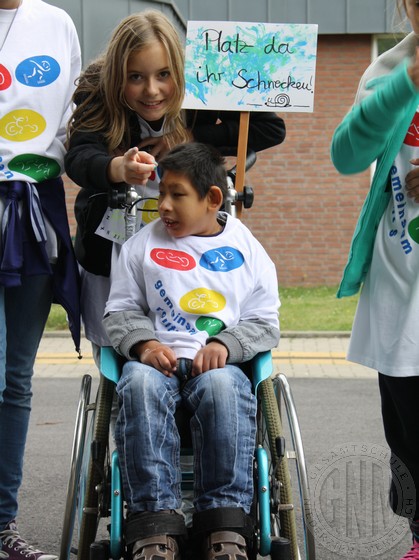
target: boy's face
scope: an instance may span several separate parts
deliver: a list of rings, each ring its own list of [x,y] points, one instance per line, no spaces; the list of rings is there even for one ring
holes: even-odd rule
[[[191,235],[213,235],[222,230],[217,220],[217,213],[222,201],[222,195],[220,189],[214,185],[203,199],[200,199],[196,190],[187,177],[181,173],[165,170],[159,186],[159,196],[158,207],[159,213],[168,233],[173,237],[179,238]]]

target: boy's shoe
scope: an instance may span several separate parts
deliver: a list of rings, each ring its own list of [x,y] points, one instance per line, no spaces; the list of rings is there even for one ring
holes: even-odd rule
[[[419,542],[415,540],[413,542],[412,548],[408,551],[406,555],[405,555],[399,560],[419,560]]]
[[[3,531],[0,531],[0,540],[2,544],[2,548],[0,551],[0,559],[15,560],[58,560],[58,556],[47,554],[30,545],[23,539],[21,538],[14,520],[7,525]]]
[[[226,559],[239,560],[248,560],[246,542],[243,536],[235,532],[229,531],[220,531],[210,534],[206,541],[206,560],[222,560]]]
[[[180,558],[178,545],[175,539],[168,535],[155,535],[157,536],[147,537],[135,542],[133,549],[133,560],[179,560]]]

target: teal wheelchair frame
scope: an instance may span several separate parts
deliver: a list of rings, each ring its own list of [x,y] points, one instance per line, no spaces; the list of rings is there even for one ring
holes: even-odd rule
[[[310,500],[307,473],[301,436],[295,405],[287,379],[283,374],[274,374],[271,351],[257,354],[251,365],[251,375],[254,391],[258,399],[257,439],[254,458],[255,498],[255,523],[254,546],[250,557],[254,560],[258,557],[269,557],[273,560],[315,560],[315,543],[310,521]],[[115,389],[121,370],[121,359],[110,346],[101,349],[101,372],[96,400],[90,403],[92,377],[86,374],[82,379],[73,444],[60,554],[60,560],[70,560],[74,553],[78,560],[100,560],[128,558],[123,539],[123,496],[117,450],[111,451],[110,434],[111,412]],[[102,518],[109,518],[107,538],[96,541],[99,523]],[[182,471],[182,486],[190,484],[194,473]],[[286,419],[288,431],[284,430],[283,415]],[[291,463],[295,467],[291,475]]]
[[[299,424],[294,402],[288,382],[284,374],[274,374],[271,351],[257,355],[251,362],[249,374],[258,403],[257,420],[257,437],[254,458],[254,506],[252,512],[255,528],[248,559],[269,557],[273,560],[315,560],[315,546],[310,513],[310,499],[306,466]],[[122,360],[111,347],[103,347],[101,351],[101,364],[98,390],[95,400],[90,402],[92,377],[86,374],[82,380],[74,434],[59,560],[69,560],[75,554],[78,560],[118,560],[122,558],[129,560],[129,554],[125,549],[123,535],[123,521],[124,503],[117,452],[111,450],[113,441],[110,435],[111,416],[116,384],[121,373]],[[235,169],[228,171],[229,185],[228,194],[225,200],[225,210],[235,217],[238,200],[247,209],[253,204],[253,193],[251,188],[245,186],[241,194],[235,190]],[[126,225],[127,235],[137,211],[136,205],[140,199],[132,186],[122,197],[116,192],[117,203],[123,202],[126,212]],[[182,472],[182,489],[192,487],[193,472]],[[110,519],[106,536],[98,540],[101,519]],[[256,162],[256,155],[251,151],[246,161],[246,171]]]

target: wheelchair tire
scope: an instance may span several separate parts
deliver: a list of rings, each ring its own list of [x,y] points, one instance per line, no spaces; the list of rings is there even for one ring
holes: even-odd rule
[[[259,422],[259,439],[270,455],[271,498],[272,505],[271,520],[271,532],[274,542],[277,537],[290,540],[292,560],[315,560],[315,552],[313,534],[309,531],[307,522],[309,498],[305,462],[301,444],[298,448],[295,444],[295,437],[301,442],[301,435],[294,407],[294,415],[287,414],[285,420],[281,413],[281,401],[285,401],[287,412],[293,404],[290,400],[290,394],[289,387],[284,376],[279,379],[269,378],[261,382],[259,391],[262,409],[262,422]],[[294,481],[289,468],[292,455],[297,459],[296,476]],[[279,556],[277,546],[272,546],[272,559],[276,560]],[[285,450],[280,450],[277,443],[285,438],[286,443]],[[284,420],[289,422],[285,430]],[[295,515],[298,509],[299,515]]]
[[[85,492],[84,496],[77,555],[77,560],[87,560],[90,555],[90,546],[95,540],[98,526],[101,515],[100,508],[99,494],[108,490],[106,476],[108,470],[106,464],[109,459],[109,428],[115,384],[101,375],[98,388],[94,412],[92,446],[88,463]]]
[[[298,482],[299,494],[300,516],[304,541],[305,558],[308,560],[315,560],[315,550],[314,529],[312,525],[311,506],[311,500],[308,481],[308,477],[302,438],[295,405],[290,386],[286,377],[284,374],[278,374],[274,379],[274,386],[278,387],[276,391],[278,402],[282,400],[285,406],[286,412],[293,450],[296,478]]]
[[[78,504],[78,494],[80,475],[82,468],[84,449],[86,437],[87,415],[90,397],[92,379],[90,375],[85,375],[82,380],[78,404],[70,464],[70,474],[67,489],[67,493],[60,549],[60,560],[69,560],[70,556],[76,515]]]

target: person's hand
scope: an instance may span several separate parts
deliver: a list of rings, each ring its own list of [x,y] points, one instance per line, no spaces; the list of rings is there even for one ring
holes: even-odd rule
[[[172,377],[176,367],[176,356],[172,349],[167,346],[162,344],[157,341],[149,341],[144,343],[140,343],[133,349],[141,363],[148,365],[156,369],[168,377]]]
[[[412,62],[409,66],[407,71],[413,83],[418,90],[419,88],[419,47],[416,47],[416,51],[415,56]]]
[[[145,185],[152,172],[154,171],[157,165],[154,156],[144,151],[141,151],[136,147],[131,148],[121,156],[117,156],[111,160],[108,170],[108,175],[110,180],[115,183],[124,182],[130,184],[140,184]]]
[[[193,361],[192,368],[192,378],[209,370],[226,367],[225,366],[228,356],[228,350],[224,345],[215,341],[209,343],[198,351]]]
[[[138,145],[138,149],[148,150],[146,151],[157,159],[158,159],[164,156],[170,149],[164,136],[159,137],[149,137],[141,141]]]
[[[410,160],[410,163],[416,166],[418,166],[413,169],[407,174],[405,179],[407,196],[414,200],[415,202],[419,203],[419,158]]]

